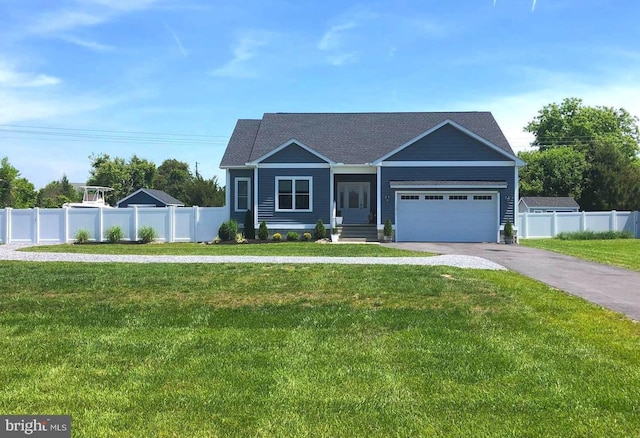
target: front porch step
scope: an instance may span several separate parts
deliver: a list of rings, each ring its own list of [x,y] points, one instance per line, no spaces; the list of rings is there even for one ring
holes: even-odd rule
[[[377,229],[375,225],[343,225],[341,231],[340,236],[340,240],[344,242],[351,242],[355,243],[368,242],[378,242],[378,234]]]

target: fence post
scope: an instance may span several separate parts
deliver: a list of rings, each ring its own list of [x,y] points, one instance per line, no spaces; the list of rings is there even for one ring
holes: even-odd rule
[[[585,230],[586,232],[587,226],[587,219],[586,212],[584,211],[581,212],[580,231],[584,232]]]
[[[175,206],[169,206],[168,208],[169,220],[169,231],[168,242],[172,244],[175,240]]]
[[[99,207],[99,222],[98,226],[99,230],[98,231],[98,235],[96,240],[99,242],[103,242],[103,234],[104,234],[103,230],[104,226],[103,207]]]
[[[63,241],[66,244],[69,240],[69,207],[67,206],[63,206],[63,216],[64,220]]]
[[[528,214],[529,213],[525,212],[522,215],[521,228],[522,228],[520,232],[519,232],[521,236],[520,237],[525,239],[528,238]]]
[[[134,215],[134,219],[133,234],[132,241],[137,241],[139,224],[138,210],[138,206],[133,206]]]
[[[199,207],[197,206],[193,206],[193,234],[191,237],[191,241],[195,243],[197,240],[197,230],[199,222]]]
[[[557,212],[554,211],[552,214],[551,234],[551,237],[555,237],[557,233]]]
[[[6,207],[5,210],[5,225],[4,223],[5,230],[4,228],[5,234],[5,244],[9,244],[12,240],[11,236],[12,232],[11,225],[12,207]]]
[[[35,234],[33,239],[34,243],[39,244],[40,242],[40,227],[39,220],[40,212],[38,207],[33,208],[34,229],[34,234]]]
[[[612,210],[610,216],[610,221],[609,225],[610,231],[616,231],[617,227],[617,215],[616,210]]]

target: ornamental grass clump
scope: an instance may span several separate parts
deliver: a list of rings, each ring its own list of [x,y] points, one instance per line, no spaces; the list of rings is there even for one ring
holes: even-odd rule
[[[123,239],[124,235],[124,233],[121,227],[119,226],[112,226],[106,230],[105,235],[109,243],[116,243]]]
[[[139,229],[138,236],[141,242],[145,244],[151,243],[156,237],[157,239],[157,234],[154,228],[150,226],[144,226]]]
[[[90,238],[90,234],[88,230],[84,229],[80,229],[76,232],[75,237],[75,243],[79,244],[83,244],[88,242]]]

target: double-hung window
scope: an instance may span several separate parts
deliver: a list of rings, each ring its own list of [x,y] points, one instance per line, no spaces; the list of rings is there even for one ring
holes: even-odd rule
[[[308,212],[312,211],[312,177],[276,177],[275,183],[276,185],[276,211],[287,211]]]
[[[235,211],[241,212],[246,211],[250,209],[251,201],[251,186],[250,188],[251,178],[235,178]]]

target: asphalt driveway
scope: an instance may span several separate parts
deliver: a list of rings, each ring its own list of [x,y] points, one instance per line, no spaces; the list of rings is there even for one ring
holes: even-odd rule
[[[640,322],[640,273],[624,269],[583,260],[549,251],[516,245],[461,243],[409,243],[393,243],[388,245],[398,248],[430,252],[440,254],[461,254],[482,257],[499,264],[509,269],[605,307],[622,313]]]

